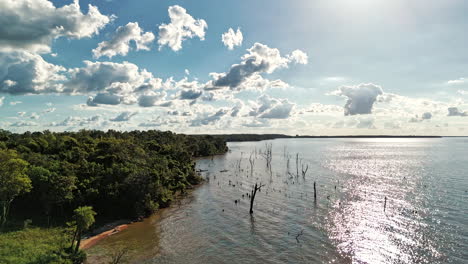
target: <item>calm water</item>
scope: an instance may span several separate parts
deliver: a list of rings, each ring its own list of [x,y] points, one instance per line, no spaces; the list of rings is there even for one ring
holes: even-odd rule
[[[230,152],[225,155],[198,161],[197,165],[208,182],[195,190],[185,199],[148,219],[102,241],[90,250],[90,262],[98,263],[121,247],[128,247],[130,263],[468,263],[468,139],[451,138],[447,139],[286,139],[257,142],[229,143]],[[255,182],[266,184],[256,196],[253,216],[249,216],[249,201],[247,195]],[[267,169],[263,154],[267,143],[273,146],[272,169]],[[316,181],[317,201],[314,202],[313,182]],[[304,178],[301,171],[303,167],[308,169]],[[249,161],[250,156],[254,162],[253,171]],[[297,153],[299,167],[297,176],[296,161]],[[385,197],[387,197],[386,208],[384,212]]]

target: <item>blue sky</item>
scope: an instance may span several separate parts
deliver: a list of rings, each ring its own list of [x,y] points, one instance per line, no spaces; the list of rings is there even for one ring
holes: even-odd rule
[[[188,133],[255,133],[274,132],[292,134],[334,135],[347,134],[401,134],[466,135],[468,127],[468,56],[467,52],[468,2],[459,0],[410,0],[370,0],[220,1],[90,0],[86,1],[0,0],[0,128],[18,132],[49,129],[56,131],[86,129],[157,129]],[[180,43],[175,38],[185,35]],[[223,33],[228,40],[222,41]]]

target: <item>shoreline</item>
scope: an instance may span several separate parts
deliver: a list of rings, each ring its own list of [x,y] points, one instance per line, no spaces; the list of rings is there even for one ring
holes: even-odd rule
[[[155,212],[145,217],[135,221],[129,220],[124,220],[124,219],[105,224],[105,225],[95,229],[88,234],[94,234],[81,240],[80,249],[87,250],[95,246],[98,242],[111,236],[127,229],[135,224],[143,222],[148,219],[159,213],[163,210],[173,207],[175,203],[184,199],[190,194],[197,188],[204,184],[205,180],[204,178],[198,185],[194,185],[183,194],[179,193],[169,206],[164,208],[160,208]]]
[[[131,222],[127,224],[122,224],[115,227],[106,231],[102,232],[98,234],[81,240],[80,249],[85,250],[90,248],[96,244],[103,239],[122,231],[128,228],[130,224],[133,224]]]

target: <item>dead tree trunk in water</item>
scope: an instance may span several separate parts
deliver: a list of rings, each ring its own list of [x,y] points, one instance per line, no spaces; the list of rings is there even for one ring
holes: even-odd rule
[[[303,163],[302,166],[302,176],[304,180],[309,167],[308,164],[305,168]]]
[[[384,213],[386,210],[387,198],[385,195],[384,204]]]
[[[317,198],[316,191],[316,184],[315,180],[313,185],[314,191],[314,200],[316,203]]]
[[[264,185],[260,184],[258,187],[257,182],[251,192],[250,209],[249,213],[252,214],[253,214],[253,207],[254,201],[257,191],[261,189]]]
[[[297,153],[296,156],[296,179],[299,175],[299,153]]]
[[[250,173],[252,177],[253,173],[253,172],[255,161],[254,156],[253,158],[254,152],[252,152],[249,158],[250,168]]]

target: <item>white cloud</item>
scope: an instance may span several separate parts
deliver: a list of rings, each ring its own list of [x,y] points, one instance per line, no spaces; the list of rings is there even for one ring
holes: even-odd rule
[[[53,122],[48,126],[54,126],[58,127],[62,126],[71,127],[75,127],[89,125],[96,125],[101,119],[100,115],[94,115],[96,116],[86,117],[70,116],[66,118],[61,122],[57,123]]]
[[[123,99],[122,100],[122,96],[117,95],[108,93],[98,93],[97,95],[93,97],[89,97],[87,101],[87,105],[90,106],[97,106],[101,104],[108,105],[117,105],[121,103]]]
[[[4,96],[2,97],[0,97],[0,106],[2,106],[5,98]]]
[[[457,92],[462,95],[468,95],[468,91],[464,90],[458,90]]]
[[[214,123],[218,121],[229,112],[228,111],[227,109],[221,109],[216,112],[212,114],[206,113],[204,113],[199,116],[191,121],[191,126],[201,126],[208,125]]]
[[[32,94],[56,92],[60,92],[62,89],[61,81],[65,80],[65,76],[63,75],[65,68],[60,66],[54,65],[47,62],[39,55],[21,51],[16,51],[12,52],[0,52],[0,92],[12,94]]]
[[[308,64],[308,55],[304,52],[300,50],[294,50],[291,54],[287,56],[288,59],[293,62],[299,64]]]
[[[31,112],[30,119],[32,119],[36,120],[40,118],[40,117],[37,113],[33,112],[32,114]]]
[[[185,89],[181,91],[180,92],[179,98],[182,100],[194,100],[198,98],[202,95],[203,92],[201,90],[195,89]]]
[[[138,100],[138,102],[139,106],[146,107],[156,106],[157,104],[158,103],[166,97],[166,93],[164,92],[152,92],[140,96]]]
[[[151,73],[143,69],[139,69],[137,65],[127,62],[120,63],[108,62],[95,62],[85,61],[85,67],[72,69],[69,70],[70,78],[65,84],[65,92],[70,93],[84,94],[97,93],[97,95],[88,99],[87,105],[94,106],[101,104],[117,105],[121,103],[128,104],[135,104],[138,100],[137,95],[151,92],[162,87],[162,80],[154,77]]]
[[[465,112],[460,111],[457,107],[449,107],[448,110],[448,116],[468,116],[468,112],[465,111]]]
[[[37,126],[38,124],[34,122],[30,121],[19,121],[10,125],[12,127],[24,127]]]
[[[383,90],[380,86],[370,83],[366,84],[361,84],[354,86],[341,86],[335,91],[330,94],[346,97],[347,101],[344,107],[344,115],[371,114],[373,106],[376,101],[378,96],[383,94]]]
[[[263,95],[258,98],[258,104],[252,108],[248,115],[255,116],[260,118],[275,119],[285,119],[290,117],[292,109],[296,106],[292,103],[285,99],[278,99],[272,98],[267,95]]]
[[[169,46],[172,50],[177,51],[182,49],[182,42],[187,39],[197,37],[201,40],[204,40],[205,34],[205,30],[207,27],[207,23],[202,19],[195,19],[187,13],[185,9],[177,5],[168,7],[168,11],[171,22],[168,24],[163,24],[159,26],[159,35],[158,44],[160,45],[160,49],[165,45]]]
[[[134,112],[131,112],[127,111],[121,113],[115,117],[110,119],[110,121],[115,122],[124,122],[128,121],[134,116],[138,113]]]
[[[424,120],[428,120],[432,118],[432,114],[430,112],[426,112],[422,114],[421,118]]]
[[[131,22],[126,25],[118,27],[115,33],[109,41],[104,41],[98,44],[98,47],[92,51],[95,58],[99,58],[102,56],[106,56],[110,58],[116,55],[126,56],[131,48],[130,44],[133,40],[136,46],[136,50],[150,50],[149,45],[154,41],[155,37],[153,33],[149,32],[144,32],[139,26],[137,22]]]
[[[104,26],[113,20],[114,16],[107,16],[100,13],[97,7],[89,5],[87,14],[82,14],[78,0],[74,0],[71,4],[56,8],[53,3],[47,0],[1,0],[0,5],[0,42],[0,50],[6,50],[8,51],[22,49],[32,52],[46,53],[51,51],[50,46],[52,41],[61,36],[78,39],[91,36],[98,33]]]
[[[360,118],[357,123],[356,128],[365,129],[376,129],[376,128],[374,124],[374,118],[370,117],[366,118]]]
[[[243,35],[239,28],[235,32],[232,28],[228,28],[230,29],[226,32],[222,34],[222,41],[225,46],[228,47],[229,50],[233,50],[235,46],[241,46],[243,41]]]
[[[228,87],[232,89],[237,89],[252,77],[258,78],[258,75],[263,73],[270,74],[276,70],[282,68],[287,68],[290,63],[297,63],[304,64],[304,57],[299,55],[299,51],[295,51],[295,55],[289,55],[285,57],[282,57],[278,49],[272,48],[260,43],[255,43],[251,48],[247,49],[248,53],[242,56],[242,62],[239,64],[234,64],[227,73],[210,73],[214,80],[209,82],[206,86],[206,89],[217,89],[225,87]]]
[[[452,85],[458,85],[468,83],[468,79],[466,78],[458,78],[460,79],[451,80],[447,81],[447,84]]]
[[[9,103],[10,105],[14,106],[22,103],[22,101],[13,101]]]

